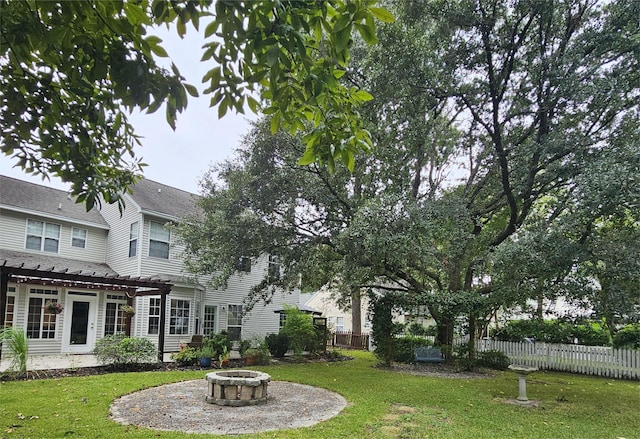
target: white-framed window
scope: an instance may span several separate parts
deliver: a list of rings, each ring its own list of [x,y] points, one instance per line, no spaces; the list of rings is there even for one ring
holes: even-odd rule
[[[126,316],[120,309],[121,306],[126,304],[126,296],[120,295],[108,294],[105,310],[104,336],[119,333],[124,333],[126,329]]]
[[[45,307],[46,302],[58,303],[58,293],[56,290],[38,289],[31,289],[28,304],[27,325],[26,329],[27,337],[33,339],[54,339],[56,335],[56,328],[57,314],[49,311]]]
[[[149,255],[151,257],[166,259],[169,259],[170,235],[170,231],[164,227],[162,223],[150,221]]]
[[[213,305],[204,305],[203,326],[203,336],[210,336],[211,334],[216,332],[216,324],[217,306]]]
[[[231,340],[237,341],[241,340],[242,324],[242,319],[243,309],[242,305],[228,305],[227,324],[227,329],[229,336]]]
[[[129,257],[133,257],[137,255],[138,238],[139,228],[138,222],[135,222],[130,225],[129,248]]]
[[[250,273],[251,271],[251,259],[248,257],[241,257],[238,259],[237,266],[237,271],[242,272]]]
[[[159,334],[160,321],[161,305],[161,298],[150,298],[149,305],[148,331],[148,335],[155,335]]]
[[[268,262],[268,281],[273,282],[277,281],[280,277],[280,265],[278,256],[270,254]]]
[[[16,296],[13,294],[8,294],[6,297],[5,308],[4,325],[8,327],[12,327],[14,323],[15,319],[15,312]],[[15,293],[16,290],[15,287],[8,287],[7,292],[10,293]]]
[[[86,248],[87,234],[87,230],[73,227],[72,229],[71,246],[78,248]]]
[[[169,334],[189,334],[189,319],[190,303],[188,300],[172,299],[171,302],[170,318],[169,323]]]
[[[47,223],[42,221],[27,219],[27,230],[25,247],[26,249],[57,253],[58,253],[61,226],[58,224]]]
[[[336,317],[336,323],[335,330],[338,331],[344,331],[344,317]]]

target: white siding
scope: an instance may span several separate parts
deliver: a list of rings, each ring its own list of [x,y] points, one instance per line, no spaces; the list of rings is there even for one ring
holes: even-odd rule
[[[3,209],[0,213],[0,248],[17,251],[53,255],[67,258],[102,263],[106,262],[108,231],[101,228],[53,219],[42,216],[24,214]],[[42,252],[25,248],[27,223],[29,219],[61,225],[58,253]],[[71,235],[73,227],[87,230],[87,236],[86,245],[84,249],[71,246]]]
[[[142,217],[136,204],[127,196],[125,196],[125,208],[121,217],[117,205],[113,205],[103,204],[101,213],[110,226],[110,231],[108,239],[107,264],[120,275],[140,276],[140,262],[142,234]],[[129,257],[129,241],[130,225],[135,222],[139,222],[138,252],[135,257]]]

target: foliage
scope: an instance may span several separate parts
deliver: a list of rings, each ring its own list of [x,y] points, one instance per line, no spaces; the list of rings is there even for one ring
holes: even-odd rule
[[[413,363],[414,359],[414,349],[418,347],[429,346],[433,344],[424,338],[415,336],[404,336],[402,337],[394,337],[392,342],[393,346],[393,361],[404,363]]]
[[[136,312],[134,307],[130,305],[121,305],[119,309],[120,309],[120,312],[127,316],[134,316]]]
[[[44,308],[47,312],[52,313],[58,314],[62,312],[64,308],[63,308],[62,304],[56,301],[49,300],[45,302]]]
[[[203,345],[211,348],[213,353],[211,358],[218,358],[226,354],[231,351],[233,343],[228,334],[227,330],[223,330],[218,333],[211,334],[203,339]]]
[[[23,328],[10,327],[6,326],[0,330],[0,347],[4,354],[8,354],[11,359],[9,366],[9,370],[12,370],[20,374],[25,374],[27,371],[27,363],[29,348],[28,338]]]
[[[250,340],[248,340],[244,339],[246,340],[241,340],[239,346],[239,354],[242,355],[250,348],[252,347],[252,341]]]
[[[248,348],[244,353],[243,357],[248,361],[255,365],[268,365],[270,361],[270,357],[268,348],[264,347],[264,348],[257,347],[253,348]]]
[[[503,327],[498,329],[493,332],[493,336],[500,340],[520,342],[525,338],[529,338],[537,341],[551,343],[573,343],[576,339],[578,344],[591,345],[609,345],[610,341],[608,333],[600,323],[596,322],[590,322],[583,324],[573,324],[556,320],[535,320],[515,320],[507,322]]]
[[[199,360],[200,356],[198,350],[198,349],[184,345],[181,345],[179,351],[171,354],[171,358],[180,365],[187,366],[195,365]]]
[[[631,349],[640,349],[640,323],[634,323],[626,326],[619,330],[615,335],[613,339],[613,347],[618,349],[622,348]]]
[[[279,332],[286,335],[289,343],[289,348],[293,350],[296,355],[300,355],[303,351],[316,352],[318,349],[318,339],[311,315],[303,312],[296,307],[285,307],[286,318],[284,325]]]
[[[416,336],[424,336],[428,335],[428,329],[424,326],[421,324],[417,322],[413,322],[406,327],[406,331],[409,335]]]
[[[269,352],[275,357],[280,358],[284,357],[289,349],[289,340],[287,334],[281,332],[277,333],[273,333],[266,336],[265,341],[268,347]]]
[[[480,367],[484,367],[492,369],[501,370],[506,370],[511,363],[511,362],[508,356],[502,352],[497,350],[490,350],[478,353],[476,364]]]
[[[217,358],[217,356],[213,348],[208,344],[204,344],[202,348],[201,349],[197,351],[197,356],[200,358],[205,358],[209,359],[213,358]]]
[[[360,104],[372,99],[371,95],[350,83],[344,83],[339,80],[346,72],[352,44],[352,34],[356,29],[366,43],[376,43],[375,18],[390,22],[394,19],[385,9],[373,7],[374,0],[318,2],[311,1],[279,3],[249,1],[217,2],[214,20],[205,29],[205,36],[215,35],[223,40],[224,44],[214,41],[206,44],[203,60],[214,59],[220,66],[208,71],[204,79],[210,83],[209,90],[214,91],[212,103],[218,105],[219,116],[223,116],[230,107],[241,113],[246,102],[255,113],[261,105],[252,95],[258,90],[260,99],[264,104],[264,113],[271,115],[271,129],[274,134],[281,125],[293,133],[306,130],[305,121],[312,123],[312,130],[305,135],[306,151],[300,162],[307,165],[316,160],[325,163],[333,170],[335,160],[341,160],[351,170],[355,164],[354,155],[360,150],[369,150],[372,141],[363,126],[358,111]]]
[[[590,377],[566,373],[536,372],[527,383],[527,395],[540,403],[538,409],[523,410],[503,402],[518,395],[517,379],[512,372],[498,372],[481,379],[452,379],[429,376],[420,376],[372,367],[376,361],[372,353],[348,351],[353,360],[334,363],[281,364],[277,366],[264,366],[261,370],[271,375],[274,381],[284,381],[324,388],[341,395],[349,401],[350,407],[333,418],[309,428],[280,430],[268,434],[282,439],[361,438],[365,431],[369,439],[387,439],[394,436],[409,439],[423,439],[426,434],[441,439],[467,438],[482,439],[511,438],[534,439],[635,437],[638,426],[638,382]],[[24,435],[53,438],[64,437],[71,427],[78,437],[94,437],[97,430],[104,437],[127,437],[141,439],[149,436],[149,431],[114,422],[109,416],[109,406],[118,398],[144,389],[187,380],[203,380],[202,371],[173,371],[148,373],[124,373],[42,380],[9,381],[2,384],[2,418],[15,435]],[[159,439],[173,439],[185,437],[184,433],[157,430],[152,434]],[[65,404],[52,397],[63,392]],[[19,413],[25,414],[25,420],[11,420]],[[559,395],[564,395],[568,401],[563,403],[557,401]]]
[[[97,340],[93,352],[99,362],[103,364],[112,364],[117,366],[128,364],[151,363],[158,361],[158,352],[156,347],[150,340],[140,337],[128,337],[123,334],[111,334]]]
[[[389,22],[393,19],[387,11],[372,6],[373,1],[289,2],[221,1],[215,2],[215,14],[210,13],[211,0],[182,2],[105,0],[95,3],[80,1],[21,2],[2,0],[0,4],[0,91],[1,150],[27,172],[45,176],[56,175],[71,185],[71,194],[90,208],[101,200],[122,205],[122,193],[135,182],[144,164],[135,156],[133,148],[140,142],[125,114],[135,109],[154,113],[164,104],[167,122],[175,129],[177,115],[187,107],[187,96],[198,97],[197,88],[185,82],[176,66],[162,67],[157,60],[169,56],[157,36],[147,34],[157,25],[175,25],[179,37],[184,36],[190,23],[198,30],[201,19],[213,17],[203,32],[209,40],[204,48],[202,60],[213,60],[220,64],[207,72],[202,81],[209,85],[204,94],[212,94],[210,106],[217,106],[220,118],[231,108],[243,113],[245,104],[256,113],[265,105],[264,111],[274,116],[274,128],[282,126],[294,131],[303,128],[302,121],[309,120],[315,128],[308,135],[308,152],[302,157],[307,164],[317,159],[332,166],[336,157],[352,168],[354,151],[370,148],[371,142],[357,111],[358,105],[372,98],[370,94],[352,85],[348,87],[339,82],[348,64],[353,35],[357,31],[369,43],[375,42],[375,18]]]
[[[392,315],[394,309],[393,300],[391,296],[371,298],[370,307],[370,311],[372,315],[372,332],[374,352],[379,361],[389,367],[394,358],[394,341],[397,335],[401,333],[401,326],[393,322]]]

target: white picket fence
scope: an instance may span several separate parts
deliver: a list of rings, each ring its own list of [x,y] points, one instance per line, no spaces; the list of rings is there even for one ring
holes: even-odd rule
[[[477,341],[477,351],[499,350],[508,356],[513,364],[517,364],[545,369],[616,378],[633,379],[640,379],[640,350],[613,349],[609,347],[542,343],[509,342],[486,339]]]

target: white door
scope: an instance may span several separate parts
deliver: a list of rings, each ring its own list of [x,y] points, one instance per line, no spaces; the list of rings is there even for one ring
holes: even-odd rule
[[[96,320],[98,299],[97,293],[81,292],[68,292],[65,307],[65,321],[63,335],[63,347],[64,351],[72,353],[90,353],[93,349],[95,345],[97,324]]]

